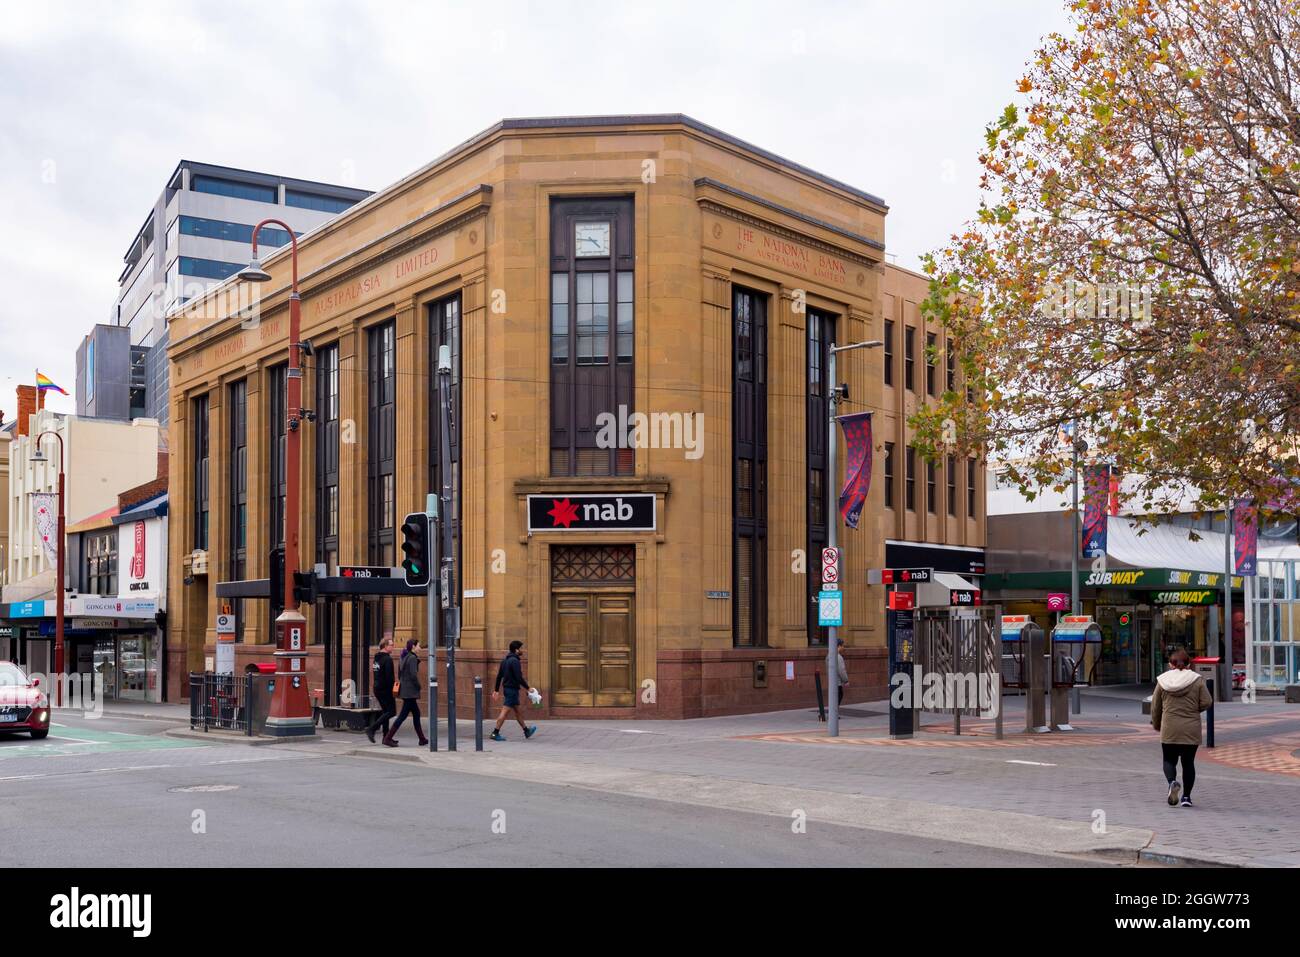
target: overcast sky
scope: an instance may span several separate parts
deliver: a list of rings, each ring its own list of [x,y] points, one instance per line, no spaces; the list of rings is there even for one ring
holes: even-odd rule
[[[108,320],[126,250],[180,158],[373,189],[382,188],[503,117],[679,111],[887,200],[886,245],[895,262],[911,268],[971,216],[979,200],[977,158],[983,128],[1009,101],[1039,38],[1067,22],[1059,0],[877,0],[873,2],[745,2],[472,3],[339,0],[236,2],[43,1],[7,4],[0,25],[0,403],[8,421],[16,414],[14,388],[40,370],[73,392],[76,349],[93,324]],[[48,406],[71,412],[75,400],[53,394]]]

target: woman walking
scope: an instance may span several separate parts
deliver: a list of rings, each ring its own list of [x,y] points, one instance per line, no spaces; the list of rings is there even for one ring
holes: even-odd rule
[[[408,714],[412,715],[414,725],[420,746],[427,745],[428,741],[422,729],[419,702],[421,691],[419,676],[420,660],[418,654],[419,642],[413,638],[407,642],[403,651],[398,669],[398,694],[402,701],[402,709],[391,729],[381,741],[385,746],[394,747],[399,745],[394,739],[396,733],[403,723]]]
[[[1169,657],[1170,669],[1159,676],[1151,702],[1152,727],[1160,732],[1163,754],[1163,769],[1168,783],[1167,802],[1170,806],[1192,807],[1191,794],[1195,781],[1195,754],[1201,742],[1201,713],[1211,707],[1212,699],[1202,677],[1189,669],[1190,659],[1187,652],[1180,646]],[[1183,780],[1181,787],[1177,779],[1177,764],[1182,760]]]

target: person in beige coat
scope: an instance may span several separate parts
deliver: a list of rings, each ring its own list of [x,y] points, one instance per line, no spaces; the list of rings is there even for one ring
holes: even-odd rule
[[[1159,675],[1151,701],[1151,719],[1153,728],[1159,732],[1162,745],[1164,774],[1168,783],[1167,802],[1170,806],[1192,807],[1191,794],[1195,781],[1195,754],[1201,742],[1201,713],[1211,707],[1212,700],[1204,679],[1189,668],[1190,658],[1184,649],[1178,648],[1169,656],[1170,669]],[[1180,801],[1180,785],[1177,779],[1177,765],[1181,759],[1183,772],[1182,795]]]

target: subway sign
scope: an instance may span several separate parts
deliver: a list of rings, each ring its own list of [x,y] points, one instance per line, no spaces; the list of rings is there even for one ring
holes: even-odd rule
[[[587,495],[528,495],[528,528],[530,532],[581,531],[654,531],[656,527],[656,495],[637,493],[617,495],[609,494]]]
[[[1217,603],[1221,591],[1213,590],[1180,590],[1176,591],[1162,591],[1154,594],[1153,599],[1155,604],[1170,605],[1212,605]]]

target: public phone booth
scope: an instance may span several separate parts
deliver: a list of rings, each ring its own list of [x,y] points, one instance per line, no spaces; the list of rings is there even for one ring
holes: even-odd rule
[[[1102,633],[1098,625],[1090,616],[1078,615],[1067,615],[1062,617],[1052,632],[1050,663],[1052,728],[1059,730],[1073,730],[1069,723],[1069,690],[1086,685],[1084,661],[1088,646],[1101,647]]]
[[[1001,617],[1001,638],[1002,652],[1000,676],[1003,687],[1021,689],[1025,692],[1026,733],[1041,733],[1049,730],[1046,723],[1045,689],[1047,684],[1045,669],[1046,642],[1043,629],[1028,615],[1010,615]]]

